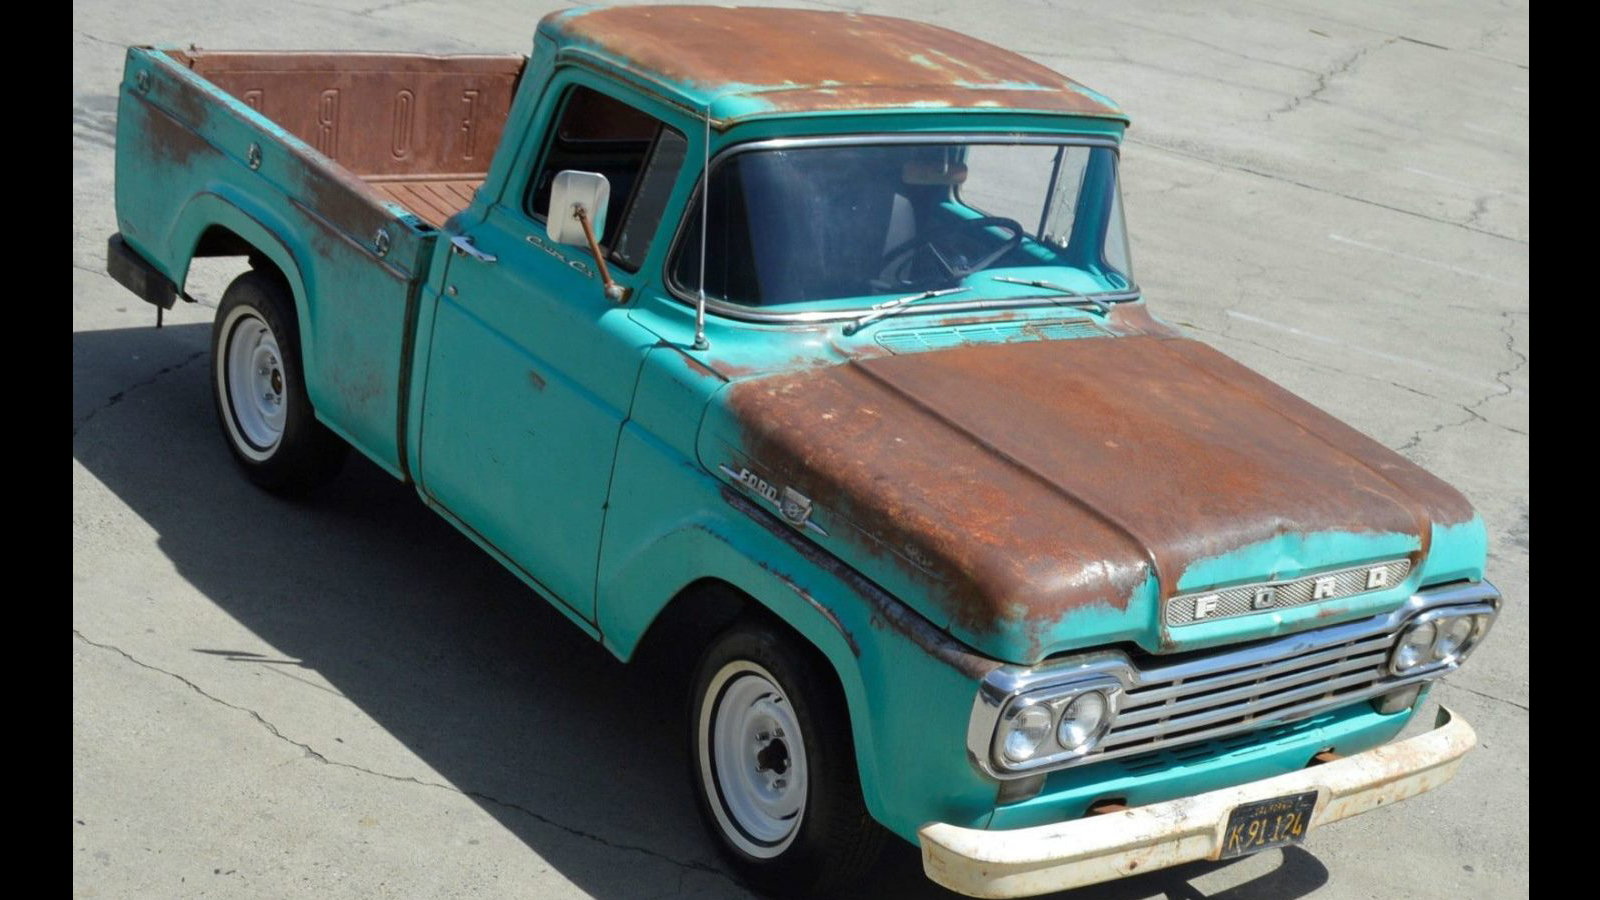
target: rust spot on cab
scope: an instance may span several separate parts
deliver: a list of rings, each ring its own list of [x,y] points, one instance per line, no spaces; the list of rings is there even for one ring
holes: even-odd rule
[[[1043,65],[970,36],[928,24],[883,16],[813,10],[698,6],[605,7],[547,16],[540,28],[567,42],[588,46],[668,88],[720,95],[745,95],[780,113],[900,108],[1022,109],[1126,120],[1125,114],[1107,99]]]
[[[1026,313],[1014,310],[1008,311],[993,312],[959,315],[936,319],[932,323],[932,327],[958,327],[967,325],[984,324],[1006,323],[1026,318]]]

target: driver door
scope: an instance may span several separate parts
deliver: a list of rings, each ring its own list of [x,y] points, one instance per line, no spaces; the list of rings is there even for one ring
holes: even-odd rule
[[[544,222],[551,180],[563,168],[601,172],[610,180],[612,201],[601,242],[616,281],[634,289],[642,279],[635,271],[655,234],[662,206],[682,166],[684,138],[656,119],[587,86],[551,91],[554,128],[534,150],[535,162],[515,169],[503,196],[462,236],[471,245],[450,254],[432,334],[421,420],[418,478],[424,494],[537,587],[592,622],[597,559],[615,448],[643,356],[656,339],[629,319],[627,308],[605,298],[589,251],[549,241]]]

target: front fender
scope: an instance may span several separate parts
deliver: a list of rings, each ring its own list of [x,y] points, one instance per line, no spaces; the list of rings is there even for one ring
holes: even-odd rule
[[[705,578],[717,578],[742,590],[809,640],[834,667],[847,701],[865,804],[876,819],[909,841],[926,821],[955,819],[980,828],[994,807],[996,785],[980,776],[966,759],[966,726],[979,680],[995,663],[976,656],[943,635],[909,609],[795,534],[790,528],[631,423],[621,437],[600,565],[596,615],[604,642],[619,658],[629,659],[652,622],[683,587]]]

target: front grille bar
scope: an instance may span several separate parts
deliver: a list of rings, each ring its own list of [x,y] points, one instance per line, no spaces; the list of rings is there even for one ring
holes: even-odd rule
[[[1285,722],[1289,711],[1314,710],[1332,699],[1342,702],[1353,699],[1352,692],[1367,697],[1389,689],[1388,685],[1377,685],[1382,679],[1381,669],[1373,668],[1279,693],[1276,684],[1261,684],[1259,693],[1271,693],[1269,697],[1245,696],[1242,700],[1185,717],[1172,718],[1137,727],[1122,728],[1122,718],[1102,742],[1102,758],[1110,757],[1113,750],[1137,743],[1140,749],[1150,749],[1180,737],[1186,742],[1216,735],[1236,726]]]
[[[1338,646],[1328,650],[1303,654],[1229,670],[1220,670],[1214,675],[1197,675],[1192,673],[1185,677],[1170,676],[1164,668],[1138,674],[1141,687],[1130,688],[1124,695],[1123,710],[1193,694],[1198,689],[1211,690],[1278,676],[1300,668],[1330,662],[1342,663],[1350,657],[1373,653],[1386,654],[1392,645],[1394,635],[1384,634],[1377,637]]]
[[[1195,692],[1157,704],[1134,706],[1126,699],[1115,723],[1114,735],[1125,727],[1153,720],[1174,721],[1214,707],[1227,705],[1239,700],[1254,701],[1268,694],[1299,685],[1314,683],[1326,684],[1331,679],[1353,672],[1368,680],[1381,680],[1388,650],[1386,646],[1379,651],[1299,670],[1282,677],[1264,676],[1227,690],[1199,693],[1210,689],[1208,684],[1197,687],[1189,685],[1174,686],[1173,691],[1188,687]]]

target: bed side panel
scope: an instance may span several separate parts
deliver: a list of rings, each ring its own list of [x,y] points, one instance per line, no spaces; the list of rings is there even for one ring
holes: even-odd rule
[[[284,270],[296,295],[308,392],[319,418],[390,472],[404,478],[407,466],[399,439],[408,313],[415,301],[414,285],[425,278],[437,232],[401,207],[386,202],[366,183],[161,51],[133,47],[129,52],[119,103],[116,184],[118,226],[128,244],[181,286],[200,236],[210,227],[223,226],[242,235]]]

